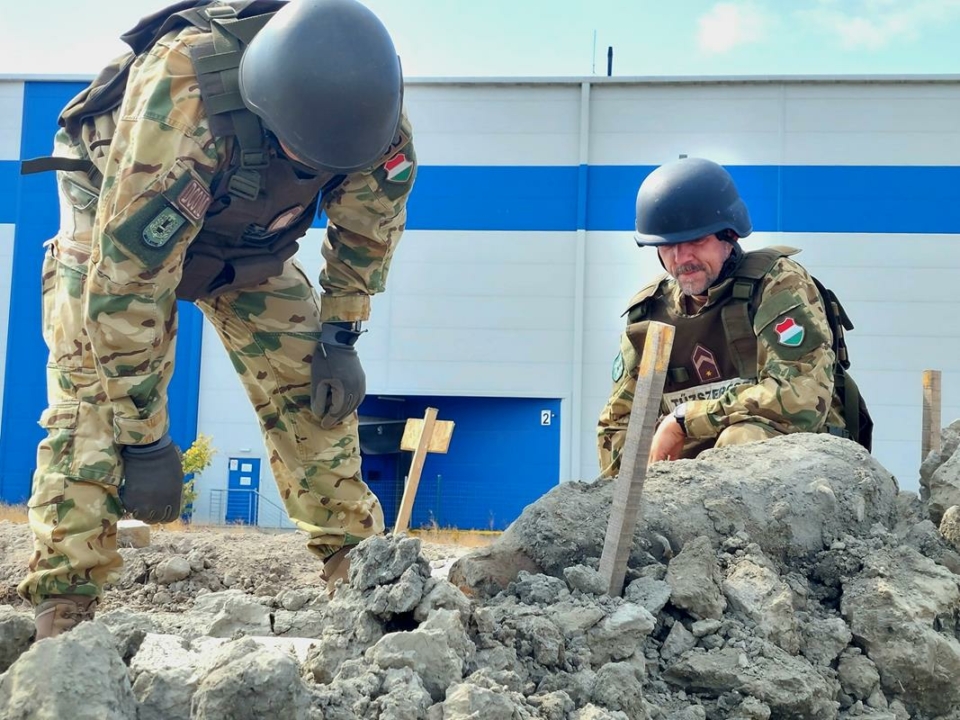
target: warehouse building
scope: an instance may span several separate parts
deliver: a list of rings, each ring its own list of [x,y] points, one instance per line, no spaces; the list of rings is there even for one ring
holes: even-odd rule
[[[917,488],[921,449],[921,373],[928,368],[942,371],[944,425],[960,416],[960,299],[954,291],[960,275],[960,76],[919,77],[625,78],[409,80],[406,93],[421,169],[409,207],[409,225],[358,349],[367,373],[368,397],[361,409],[365,479],[383,500],[389,523],[396,510],[411,454],[398,449],[405,418],[421,417],[430,405],[456,426],[448,453],[427,456],[412,523],[501,530],[529,503],[561,481],[596,478],[595,422],[609,391],[626,301],[661,270],[654,250],[636,248],[631,235],[636,188],[653,167],[682,155],[706,157],[729,166],[750,208],[756,233],[743,243],[748,249],[779,243],[803,249],[797,259],[839,295],[857,328],[848,337],[855,376],[876,421],[874,453],[906,489]],[[0,78],[0,501],[21,503],[28,497],[44,400],[45,351],[40,334],[39,269],[45,241],[57,232],[58,212],[53,174],[19,177],[18,160],[50,153],[58,111],[85,83],[83,78]],[[181,306],[177,372],[171,392],[172,432],[182,447],[204,432],[218,452],[197,481],[196,519],[285,524],[252,409],[215,334],[193,307]],[[299,259],[313,278],[319,273],[322,218],[301,245]]]

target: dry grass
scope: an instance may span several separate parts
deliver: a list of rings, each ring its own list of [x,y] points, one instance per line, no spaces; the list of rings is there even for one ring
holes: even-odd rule
[[[26,505],[9,505],[0,503],[0,521],[7,521],[15,523],[24,524],[28,521]]]
[[[466,530],[455,528],[442,528],[435,525],[427,525],[418,529],[413,529],[409,531],[411,535],[419,537],[428,542],[446,545],[456,545],[464,547],[482,547],[490,545],[498,539],[502,533],[498,531]]]
[[[419,537],[428,542],[444,545],[456,545],[464,547],[482,547],[492,544],[502,533],[498,531],[468,530],[449,527],[440,527],[434,523],[417,529],[410,529],[409,534]],[[169,532],[188,533],[214,529],[223,532],[243,532],[262,533],[266,531],[260,527],[241,524],[213,525],[186,523],[179,519],[171,523],[152,526],[153,532]],[[28,521],[26,505],[9,505],[0,503],[0,521],[7,521],[24,525]]]

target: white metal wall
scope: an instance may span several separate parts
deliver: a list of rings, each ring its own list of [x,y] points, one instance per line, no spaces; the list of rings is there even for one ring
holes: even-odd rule
[[[590,164],[659,164],[684,154],[707,157],[722,163],[770,165],[960,165],[960,84],[801,84],[761,85],[598,86],[593,89]],[[855,376],[876,421],[874,453],[907,489],[917,488],[920,457],[921,372],[928,368],[943,370],[943,424],[960,417],[960,329],[955,322],[960,306],[954,287],[960,274],[960,249],[957,235],[804,233],[757,233],[743,244],[748,248],[784,243],[804,250],[796,259],[837,292],[857,327],[848,337]],[[653,250],[639,251],[625,233],[589,233],[583,422],[583,477],[595,472],[590,429],[610,390],[610,370],[626,300],[660,270]]]
[[[959,166],[960,158],[960,81],[722,81],[657,82],[595,79],[584,81],[410,81],[406,95],[421,166],[454,168],[590,167],[656,165],[685,154],[737,165]],[[628,231],[587,230],[582,219],[566,230],[418,229],[417,222],[406,232],[393,264],[386,293],[374,299],[373,317],[360,346],[371,393],[562,398],[561,480],[596,476],[594,424],[610,388],[610,371],[627,298],[661,270],[652,251],[637,250]],[[920,372],[928,367],[943,370],[943,424],[960,416],[960,330],[952,320],[960,309],[953,289],[960,259],[956,235],[761,232],[744,245],[788,244],[804,249],[798,259],[839,293],[858,328],[849,336],[855,375],[877,420],[875,454],[907,488],[916,487],[920,450]],[[212,436],[220,454],[201,480],[204,492],[226,481],[226,457],[241,454],[263,458],[262,492],[278,502],[253,413],[214,332],[205,327],[200,384],[199,430]],[[23,82],[0,81],[0,161],[19,159]],[[0,390],[2,394],[13,238],[12,226],[0,224]],[[500,187],[480,186],[473,197],[454,199],[465,209],[495,214],[504,201]],[[312,278],[318,274],[320,231],[311,231],[299,256]]]

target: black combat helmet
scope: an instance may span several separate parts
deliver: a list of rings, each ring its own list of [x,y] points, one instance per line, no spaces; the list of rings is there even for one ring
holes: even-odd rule
[[[660,166],[648,175],[639,188],[636,203],[636,243],[641,246],[673,245],[694,240],[729,229],[742,239],[752,233],[752,225],[748,210],[727,170],[717,163],[702,158],[685,158]]]
[[[387,151],[398,131],[403,93],[402,71],[395,47],[385,27],[369,9],[354,0],[295,0],[279,10],[253,39],[241,58],[239,83],[242,99],[298,160],[314,168],[342,175],[372,167]]]

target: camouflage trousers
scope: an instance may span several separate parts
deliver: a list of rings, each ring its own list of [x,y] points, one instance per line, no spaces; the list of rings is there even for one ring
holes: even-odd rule
[[[774,438],[782,434],[767,426],[755,423],[743,422],[734,424],[726,428],[715,438],[703,441],[691,440],[685,444],[681,457],[686,458],[694,458],[704,451],[710,448],[744,444]]]
[[[96,363],[84,328],[87,268],[90,255],[91,203],[76,203],[78,188],[67,198],[61,181],[61,232],[49,244],[42,271],[43,335],[50,352],[47,371],[48,405],[39,422],[47,434],[39,445],[28,518],[36,541],[28,573],[18,587],[20,595],[36,604],[44,596],[60,594],[100,595],[104,586],[119,580],[123,562],[117,550],[117,521],[124,515],[117,491],[124,473],[118,447],[114,441],[113,412],[99,379]],[[323,559],[340,547],[384,531],[381,504],[361,479],[357,415],[333,429],[325,430],[310,409],[310,357],[315,350],[320,328],[318,295],[299,264],[288,260],[282,274],[255,287],[196,303],[217,330],[258,416],[272,472],[290,519],[308,535],[307,547]]]

